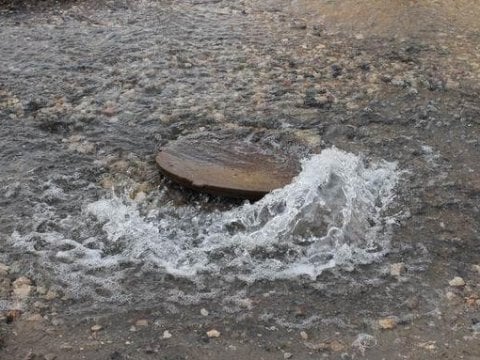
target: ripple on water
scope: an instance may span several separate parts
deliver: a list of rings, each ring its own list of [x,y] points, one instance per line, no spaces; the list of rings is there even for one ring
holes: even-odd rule
[[[229,279],[237,278],[247,281],[284,279],[306,276],[314,279],[326,269],[334,267],[351,268],[358,264],[372,263],[381,258],[389,249],[390,227],[396,219],[385,215],[385,210],[392,204],[398,176],[395,164],[383,161],[366,165],[361,157],[331,147],[303,161],[301,172],[292,183],[269,194],[256,203],[247,203],[227,211],[206,211],[194,206],[175,207],[167,202],[144,217],[136,203],[114,196],[85,204],[79,217],[68,217],[58,221],[55,231],[35,232],[27,234],[13,233],[9,239],[13,245],[36,254],[47,269],[57,276],[74,296],[99,294],[98,288],[107,289],[100,296],[111,297],[113,293],[128,297],[128,290],[118,291],[123,278],[133,273],[152,272],[165,273],[194,280],[206,277]]]

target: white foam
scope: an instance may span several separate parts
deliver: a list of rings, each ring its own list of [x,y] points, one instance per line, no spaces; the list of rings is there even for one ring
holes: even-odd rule
[[[365,166],[361,158],[353,154],[332,148],[303,161],[301,173],[288,185],[269,194],[256,203],[243,205],[228,211],[204,212],[193,206],[175,208],[168,204],[159,207],[157,216],[142,217],[137,203],[116,197],[102,199],[86,205],[81,218],[75,220],[80,224],[93,216],[96,223],[101,222],[104,234],[92,237],[80,244],[59,234],[31,234],[24,236],[14,232],[12,239],[16,246],[26,246],[34,252],[31,241],[34,235],[49,238],[49,245],[41,254],[46,257],[53,254],[63,259],[56,270],[69,283],[73,277],[78,284],[81,278],[92,281],[91,270],[110,269],[108,277],[104,271],[97,275],[97,283],[112,284],[122,277],[120,263],[130,261],[142,265],[142,270],[162,272],[184,277],[193,278],[207,274],[228,279],[235,277],[249,281],[307,276],[314,279],[326,269],[338,266],[347,268],[376,261],[389,250],[389,227],[393,220],[385,217],[384,211],[392,202],[398,175],[395,164],[382,161]],[[58,243],[70,244],[66,250],[58,250]]]

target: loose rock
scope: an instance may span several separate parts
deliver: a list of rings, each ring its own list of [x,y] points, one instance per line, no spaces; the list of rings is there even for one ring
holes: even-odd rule
[[[168,330],[165,330],[163,333],[163,334],[162,338],[165,339],[169,339],[173,336],[172,335]]]
[[[456,276],[458,277],[455,277],[451,280],[449,281],[449,285],[453,287],[461,287],[465,286],[466,283],[465,282],[463,279],[463,278]]]
[[[216,338],[220,337],[221,333],[218,331],[214,329],[207,331],[207,336],[210,338]]]
[[[141,320],[137,320],[135,324],[136,327],[147,327],[148,325],[148,320],[144,319],[139,319]]]
[[[208,310],[207,310],[203,308],[200,310],[200,314],[203,316],[208,316],[209,314]]]
[[[92,332],[97,332],[103,329],[104,328],[100,325],[96,324],[97,325],[94,325],[90,328]]]
[[[388,330],[394,329],[397,325],[397,321],[396,319],[392,317],[387,317],[389,318],[386,318],[378,320],[378,324],[381,329]]]
[[[405,264],[403,263],[395,263],[390,265],[390,275],[397,278],[401,276],[406,271]]]
[[[9,271],[9,266],[6,265],[2,263],[0,263],[0,277],[4,277],[7,276],[7,275]]]
[[[16,297],[23,299],[29,296],[31,296],[30,295],[32,291],[31,280],[25,277],[18,277],[13,283],[13,292]]]
[[[58,297],[58,296],[57,292],[56,292],[52,290],[48,290],[48,291],[45,296],[45,299],[48,300],[52,300]]]

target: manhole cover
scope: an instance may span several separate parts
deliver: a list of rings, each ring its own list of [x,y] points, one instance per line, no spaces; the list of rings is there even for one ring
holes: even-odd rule
[[[156,160],[162,172],[172,180],[187,187],[212,194],[223,196],[256,200],[273,190],[284,186],[291,182],[292,178],[298,174],[299,164],[287,155],[279,152],[267,149],[260,145],[235,140],[201,139],[183,138],[170,143],[161,149]]]

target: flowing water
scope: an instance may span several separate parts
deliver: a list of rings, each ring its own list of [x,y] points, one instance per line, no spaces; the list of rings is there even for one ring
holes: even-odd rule
[[[10,277],[29,276],[36,287],[50,289],[58,295],[49,305],[40,291],[21,301],[22,311],[38,311],[49,320],[64,315],[67,326],[99,314],[115,318],[119,339],[125,326],[115,314],[142,311],[157,317],[156,326],[189,336],[192,328],[218,326],[228,341],[252,335],[251,347],[277,357],[275,351],[297,345],[290,332],[308,329],[319,342],[338,334],[346,353],[363,354],[369,345],[415,357],[410,343],[436,344],[436,351],[421,345],[425,358],[435,358],[441,351],[462,353],[461,341],[470,341],[477,308],[458,309],[465,299],[476,299],[478,283],[471,267],[478,263],[479,223],[479,126],[480,34],[477,21],[480,8],[465,1],[452,2],[378,1],[119,1],[67,3],[53,7],[3,6],[0,11],[0,261],[10,265]],[[208,134],[259,144],[301,159],[301,172],[290,184],[253,203],[216,198],[179,188],[161,176],[154,160],[159,147],[180,136]],[[377,319],[394,315],[403,333],[380,332]],[[448,289],[448,280],[461,275],[468,283],[463,289]],[[300,354],[313,359],[320,350],[298,343]],[[446,294],[462,303],[454,312]],[[201,306],[209,309],[214,317],[198,316]],[[9,287],[4,299],[12,300]],[[464,339],[451,345],[451,338]]]
[[[79,204],[81,211],[77,216],[67,215],[63,217],[50,205],[40,202],[35,228],[46,222],[55,222],[55,231],[36,231],[23,234],[15,230],[8,242],[22,252],[32,254],[66,286],[65,290],[74,296],[108,293],[128,297],[132,289],[118,289],[118,281],[124,276],[141,276],[143,272],[154,271],[192,279],[208,275],[214,277],[237,278],[250,282],[261,279],[273,280],[283,278],[293,278],[304,275],[314,279],[325,269],[336,266],[353,267],[357,264],[366,264],[379,260],[389,249],[390,227],[396,220],[383,214],[395,196],[393,190],[398,176],[393,163],[373,163],[367,168],[358,156],[335,149],[327,149],[303,162],[303,170],[290,185],[275,191],[254,204],[246,203],[225,211],[206,211],[191,205],[177,207],[159,197],[156,208],[143,209],[132,200],[114,195],[89,203]],[[60,186],[50,185],[41,196],[64,201],[65,192]],[[144,300],[150,300],[152,294],[145,293]]]

